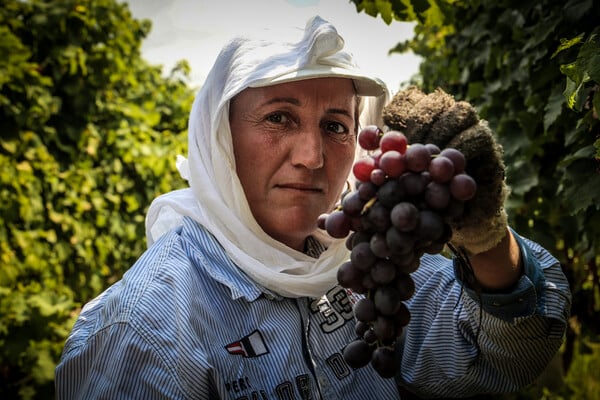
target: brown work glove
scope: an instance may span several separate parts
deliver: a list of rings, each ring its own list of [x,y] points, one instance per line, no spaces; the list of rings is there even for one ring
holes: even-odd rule
[[[398,130],[404,133],[410,143],[433,143],[442,149],[450,146],[462,152],[466,159],[466,172],[477,181],[477,191],[474,197],[465,203],[465,207],[461,216],[450,221],[453,232],[451,242],[454,246],[462,247],[472,254],[478,254],[495,246],[506,236],[507,216],[503,205],[509,193],[509,189],[505,182],[505,166],[503,162],[503,148],[496,141],[486,121],[480,120],[474,107],[463,101],[456,102],[453,97],[439,89],[427,95],[414,86],[397,93],[383,111],[383,123],[391,129]]]

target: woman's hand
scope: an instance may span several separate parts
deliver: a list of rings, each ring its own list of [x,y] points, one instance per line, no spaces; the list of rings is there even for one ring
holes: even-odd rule
[[[503,150],[485,121],[480,120],[474,107],[465,101],[456,102],[451,96],[439,89],[427,95],[414,86],[396,94],[390,103],[383,111],[383,121],[389,128],[401,131],[407,136],[409,143],[433,143],[442,149],[449,147],[455,148],[462,152],[466,160],[466,172],[477,181],[477,191],[474,197],[465,204],[465,209],[459,217],[449,221],[453,232],[451,244],[470,259],[474,276],[484,290],[500,290],[510,288],[518,279],[521,273],[519,248],[507,225],[507,216],[503,205],[509,193],[509,189],[505,182],[505,166],[503,160]]]

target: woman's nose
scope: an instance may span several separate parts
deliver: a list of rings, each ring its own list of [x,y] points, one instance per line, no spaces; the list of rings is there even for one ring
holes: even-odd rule
[[[324,153],[323,138],[321,133],[321,129],[318,127],[316,128],[306,128],[301,134],[293,136],[295,139],[291,151],[291,162],[296,166],[304,167],[308,169],[317,169],[322,167],[324,163]]]

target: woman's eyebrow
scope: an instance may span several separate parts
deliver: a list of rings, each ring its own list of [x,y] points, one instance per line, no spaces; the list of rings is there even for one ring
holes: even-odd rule
[[[301,102],[297,98],[291,97],[275,97],[266,101],[262,104],[263,106],[268,105],[279,103],[287,103],[291,104],[295,106],[300,106]],[[353,118],[353,113],[347,109],[339,108],[330,108],[325,111],[329,114],[341,114]]]
[[[300,106],[300,100],[294,97],[275,97],[268,100],[263,103],[263,105],[267,105],[277,103],[289,103],[296,106]],[[326,111],[331,114],[343,114],[352,117],[351,113],[347,110],[342,108],[330,108]]]
[[[291,97],[277,97],[270,99],[263,103],[262,105],[268,105],[276,103],[289,103],[296,106],[300,106],[300,102],[297,98]]]

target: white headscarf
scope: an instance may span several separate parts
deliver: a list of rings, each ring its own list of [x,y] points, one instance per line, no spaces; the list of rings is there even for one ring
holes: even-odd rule
[[[171,192],[157,198],[152,203],[146,219],[146,232],[149,245],[164,233],[180,224],[183,217],[188,216],[202,225],[213,234],[237,266],[260,285],[283,296],[292,297],[319,297],[336,284],[337,267],[349,258],[344,239],[333,239],[321,231],[315,232],[315,237],[328,245],[328,249],[316,259],[293,249],[267,235],[254,219],[236,172],[229,121],[229,100],[246,88],[272,85],[290,81],[320,77],[352,77],[358,95],[362,96],[361,107],[360,124],[380,124],[381,109],[390,96],[382,80],[366,76],[358,70],[350,54],[342,50],[344,42],[332,25],[319,17],[308,20],[302,39],[296,43],[279,43],[242,37],[233,39],[222,49],[195,100],[190,114],[188,159],[179,156],[177,166],[183,178],[189,181],[190,188]]]

